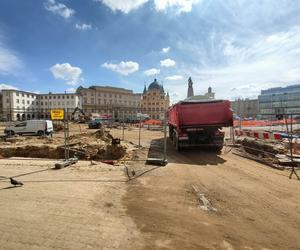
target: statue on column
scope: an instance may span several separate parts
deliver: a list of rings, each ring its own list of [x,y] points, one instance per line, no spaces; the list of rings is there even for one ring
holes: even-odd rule
[[[187,98],[192,97],[190,96],[194,96],[193,86],[193,82],[191,78],[192,77],[189,77],[188,82],[188,87]]]

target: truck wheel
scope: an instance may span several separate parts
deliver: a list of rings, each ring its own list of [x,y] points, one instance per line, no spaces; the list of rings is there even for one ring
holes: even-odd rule
[[[13,136],[15,134],[14,131],[10,130],[11,131],[7,131],[6,134],[6,135]]]
[[[215,151],[217,154],[221,154],[222,152],[222,150],[223,146],[217,146],[215,147]]]
[[[173,138],[173,133],[174,135],[172,127],[170,125],[169,128],[169,137],[172,142]]]
[[[176,151],[179,152],[181,149],[179,144],[179,140],[175,133],[173,135],[173,142],[175,146]]]
[[[38,131],[37,134],[39,136],[43,136],[44,135],[44,131]]]

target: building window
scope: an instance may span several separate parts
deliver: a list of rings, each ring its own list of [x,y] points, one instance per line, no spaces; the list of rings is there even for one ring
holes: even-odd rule
[[[53,99],[56,99],[56,96],[53,96]]]
[[[20,93],[16,92],[16,96],[19,96],[19,94]]]
[[[52,99],[52,96],[49,96],[49,99]]]
[[[65,99],[65,96],[62,96],[62,99]]]
[[[25,100],[22,100],[22,104],[25,104]]]
[[[24,93],[22,93],[22,97],[24,97]]]
[[[16,99],[16,102],[19,103],[19,99]]]
[[[47,99],[47,96],[45,96],[45,99]]]
[[[27,104],[29,104],[29,100],[27,100]]]
[[[68,94],[67,96],[66,96],[68,100],[69,98]]]
[[[74,99],[74,96],[72,94],[71,99]]]
[[[40,99],[43,99],[43,96],[40,96]]]

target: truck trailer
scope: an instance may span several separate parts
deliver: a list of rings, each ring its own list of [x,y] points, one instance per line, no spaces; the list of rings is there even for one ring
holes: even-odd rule
[[[206,99],[204,100],[187,100],[181,101],[170,107],[168,111],[168,115],[169,137],[173,143],[177,151],[183,148],[190,147],[203,147],[210,148],[218,152],[222,150],[224,139],[224,132],[221,131],[222,127],[228,127],[233,125],[233,113],[230,107],[230,102],[226,100]]]

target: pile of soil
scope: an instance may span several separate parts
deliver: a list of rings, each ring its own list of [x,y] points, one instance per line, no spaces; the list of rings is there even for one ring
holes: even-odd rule
[[[56,133],[57,132],[64,130],[64,126],[63,123],[54,123],[53,125],[53,129]]]
[[[69,137],[69,153],[70,157],[78,157],[79,159],[90,160],[105,160],[109,159],[114,160],[118,160],[126,155],[126,147],[122,145],[112,145],[111,141],[113,138],[109,132],[101,129],[96,131],[93,133],[85,133],[73,135]],[[63,159],[65,154],[64,143],[64,138],[36,137],[16,137],[11,138],[2,144],[0,148],[0,155],[3,157],[19,157],[42,158]]]

